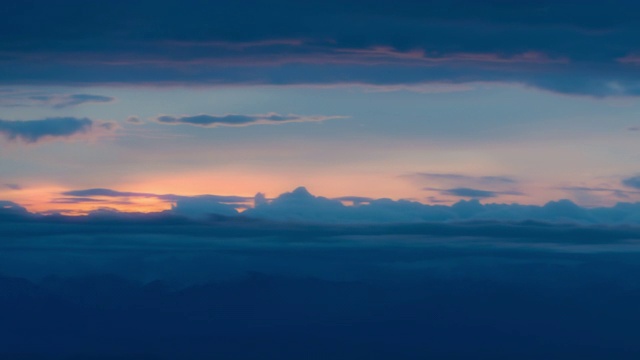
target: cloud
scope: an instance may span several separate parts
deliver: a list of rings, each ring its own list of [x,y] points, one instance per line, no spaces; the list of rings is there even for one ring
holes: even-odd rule
[[[636,189],[640,189],[640,176],[634,176],[622,180],[622,184],[628,187],[630,187]]]
[[[89,103],[109,103],[116,100],[112,97],[98,95],[84,94],[72,94],[70,95],[38,95],[30,96],[29,99],[45,105],[51,106],[57,109],[67,108]]]
[[[27,216],[29,215],[28,211],[23,207],[16,203],[10,201],[6,201],[0,200],[0,217],[10,215],[10,216],[14,215]]]
[[[131,116],[124,120],[128,123],[138,125],[143,123],[142,119],[136,116]]]
[[[516,179],[506,176],[474,176],[463,174],[445,173],[418,172],[401,176],[421,184],[437,184],[443,187],[432,187],[434,186],[423,187],[423,190],[430,191],[438,191],[441,195],[468,198],[492,198],[504,195],[514,195],[519,196],[524,194],[514,188],[519,183]]]
[[[135,192],[124,192],[103,188],[92,188],[94,189],[75,190],[63,192],[62,195],[78,197],[89,197],[93,196],[114,197],[156,197],[159,195],[149,193]]]
[[[439,173],[419,172],[403,176],[426,181],[442,181],[469,184],[467,183],[480,184],[516,184],[517,180],[507,176],[474,176],[461,174],[445,173]]]
[[[12,190],[22,190],[22,186],[18,185],[20,184],[6,183],[8,184],[4,184],[4,187],[9,189]]]
[[[47,106],[57,109],[61,109],[78,106],[83,104],[98,103],[109,103],[115,101],[115,98],[107,96],[87,94],[53,94],[45,92],[34,91],[8,90],[0,100],[0,106],[13,107],[24,107]]]
[[[176,201],[175,205],[171,208],[173,213],[191,218],[206,218],[212,215],[233,216],[237,215],[238,213],[234,206],[220,202],[215,196],[197,196],[199,197],[182,198]]]
[[[25,218],[3,215],[0,205],[0,334],[0,355],[8,359],[148,359],[269,358],[286,360],[304,358],[312,348],[316,359],[377,359],[451,358],[464,359],[483,354],[495,359],[551,359],[559,357],[624,359],[640,351],[635,330],[640,317],[636,308],[640,300],[640,252],[638,227],[553,224],[537,222],[490,222],[344,225],[332,223],[319,225],[279,222],[214,219],[210,222],[184,220],[169,214],[131,214],[118,217],[105,213],[78,217],[48,216]],[[309,200],[309,196],[300,190],[286,199],[300,203]],[[472,339],[459,347],[460,339]]]
[[[189,125],[205,127],[228,126],[246,126],[256,124],[276,124],[296,122],[316,122],[334,119],[345,118],[340,116],[318,116],[284,115],[273,113],[267,113],[269,114],[248,115],[226,114],[228,115],[207,115],[185,116],[171,116],[165,115],[156,117],[154,120],[162,124],[181,125]]]
[[[63,192],[62,195],[76,197],[105,197],[128,198],[155,198],[168,201],[175,201],[183,199],[204,198],[208,200],[229,203],[243,203],[252,199],[250,198],[241,196],[227,195],[207,195],[187,196],[171,194],[159,194],[140,192],[126,192],[103,188],[91,188],[93,189],[74,190]]]
[[[254,199],[248,197],[229,195],[201,195],[189,196],[170,194],[159,194],[140,192],[128,192],[102,188],[92,188],[94,189],[73,190],[60,193],[65,197],[54,199],[52,203],[63,204],[94,204],[98,203],[106,205],[135,205],[135,199],[146,198],[152,198],[171,206],[170,212],[177,215],[198,219],[205,219],[213,215],[224,216],[234,216],[238,214],[237,209],[247,208],[249,202]],[[118,211],[109,211],[110,215]]]
[[[369,203],[374,200],[373,198],[356,196],[345,196],[341,197],[333,198],[334,200],[350,202],[354,205],[359,205],[365,203]]]
[[[451,188],[453,189],[440,190],[441,194],[446,195],[450,195],[458,197],[475,198],[487,198],[498,197],[499,193],[491,191],[477,189],[467,188]],[[431,187],[426,189],[431,190]]]
[[[621,199],[630,199],[632,195],[636,195],[640,194],[640,191],[630,191],[621,189],[606,187],[596,187],[574,186],[566,186],[558,188],[561,190],[567,191],[576,195],[579,199],[581,203],[588,203],[593,200],[589,194],[594,193],[608,193],[613,195]]]
[[[618,0],[608,3],[559,3],[549,0],[530,2],[481,2],[465,0],[440,0],[424,2],[383,0],[365,8],[352,1],[312,1],[306,8],[291,0],[220,5],[203,3],[184,9],[178,0],[165,1],[161,7],[149,0],[138,0],[135,12],[129,4],[117,2],[89,3],[81,21],[68,21],[68,9],[76,7],[74,0],[60,0],[55,10],[44,0],[2,6],[1,11],[10,21],[0,25],[0,33],[10,33],[11,37],[0,40],[0,82],[7,84],[78,84],[131,83],[215,85],[220,84],[332,84],[359,83],[392,86],[435,83],[461,84],[476,81],[514,83],[564,93],[597,96],[624,96],[640,94],[636,37],[640,27],[632,14],[640,12],[640,5],[630,1]],[[35,17],[48,32],[34,32],[31,25]]]
[[[538,221],[560,223],[564,222],[594,224],[640,224],[640,203],[620,203],[612,207],[581,207],[568,200],[552,201],[543,206],[518,204],[480,203],[478,199],[490,199],[500,195],[522,195],[517,192],[496,192],[471,188],[429,189],[440,192],[444,195],[471,199],[454,202],[441,199],[432,199],[435,206],[408,200],[379,199],[355,196],[346,196],[334,198],[315,196],[302,186],[294,190],[270,199],[259,193],[253,198],[229,195],[207,195],[187,196],[172,194],[157,194],[141,192],[127,192],[101,188],[69,191],[60,194],[64,196],[54,200],[55,203],[66,204],[133,204],[136,198],[153,198],[172,206],[168,213],[196,219],[207,219],[212,215],[218,215],[235,219],[256,219],[291,222],[330,224],[420,223],[478,221]],[[246,209],[239,214],[237,209]]]
[[[20,120],[4,120],[0,119],[0,131],[9,141],[17,140],[21,140],[28,143],[35,143],[46,138],[66,138],[75,135],[89,132],[94,124],[92,120],[85,118],[62,117],[58,118],[48,118],[40,120],[18,121]]]
[[[58,204],[72,204],[93,203],[97,203],[106,202],[106,200],[87,197],[67,197],[65,198],[57,198],[52,200],[51,203]],[[125,202],[128,203],[130,202]]]

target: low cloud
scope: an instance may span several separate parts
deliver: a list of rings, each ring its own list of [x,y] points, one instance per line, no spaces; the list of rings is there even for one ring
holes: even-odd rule
[[[48,118],[40,120],[18,121],[20,120],[4,120],[0,119],[0,133],[4,135],[9,141],[21,140],[27,143],[35,143],[45,138],[66,138],[75,135],[90,132],[95,122],[87,118],[61,117],[58,118]]]
[[[461,198],[470,198],[477,199],[494,198],[503,195],[514,195],[519,196],[524,194],[517,190],[516,186],[519,182],[515,179],[507,176],[478,176],[454,173],[416,172],[418,173],[407,174],[402,176],[420,185],[429,185],[421,189],[428,191],[436,191],[444,196],[451,196]]]
[[[205,195],[187,196],[172,194],[159,194],[140,192],[128,192],[102,188],[92,188],[94,189],[74,190],[61,193],[63,197],[55,199],[51,202],[59,204],[91,204],[122,205],[135,204],[135,199],[146,198],[151,198],[171,206],[170,212],[174,214],[190,218],[201,219],[205,219],[211,216],[233,216],[238,215],[237,209],[242,208],[247,208],[249,203],[254,198],[230,195]]]
[[[454,202],[437,198],[431,199],[432,205],[409,200],[379,199],[355,196],[328,198],[311,194],[306,188],[300,187],[292,191],[284,193],[274,198],[268,198],[259,192],[254,198],[234,195],[207,195],[187,196],[172,194],[157,194],[141,192],[127,192],[101,188],[67,191],[52,202],[60,204],[77,204],[84,203],[88,205],[135,204],[137,198],[152,198],[164,203],[172,208],[162,213],[200,220],[221,216],[244,221],[249,219],[326,224],[422,223],[484,221],[508,222],[521,221],[535,221],[555,223],[609,224],[640,224],[640,203],[621,202],[612,207],[582,207],[569,200],[552,201],[542,206],[518,204],[480,203],[481,199],[491,199],[500,195],[522,195],[517,192],[497,192],[470,188],[430,189],[450,196],[467,199]],[[444,205],[445,201],[453,205]],[[241,214],[238,209],[245,209]]]
[[[161,200],[172,201],[195,198],[205,198],[209,200],[228,203],[243,203],[252,199],[247,197],[231,195],[207,195],[187,196],[171,194],[160,194],[141,192],[127,192],[104,188],[93,188],[91,189],[75,190],[63,192],[61,195],[75,197],[102,197],[125,198],[156,198]]]
[[[628,187],[636,189],[640,189],[640,176],[634,176],[622,180],[622,184]]]
[[[192,116],[183,115],[179,116],[162,115],[155,118],[155,121],[163,124],[178,125],[188,125],[206,127],[229,126],[247,126],[257,124],[277,124],[297,122],[319,122],[327,120],[345,118],[342,116],[307,116],[291,114],[287,115],[283,115],[275,113],[270,113],[266,114],[246,115],[235,114],[215,115],[209,115],[205,114]]]

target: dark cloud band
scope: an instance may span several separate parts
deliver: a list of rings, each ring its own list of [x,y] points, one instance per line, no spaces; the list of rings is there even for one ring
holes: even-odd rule
[[[0,83],[23,84],[39,83],[92,84],[101,83],[210,84],[324,84],[361,83],[381,85],[444,82],[495,81],[522,84],[564,93],[604,96],[640,94],[640,78],[637,43],[640,26],[634,16],[640,9],[637,3],[621,0],[605,3],[561,2],[546,0],[531,2],[483,2],[467,0],[399,1],[380,1],[373,4],[361,1],[310,1],[303,5],[293,0],[253,1],[223,5],[199,1],[187,6],[176,0],[158,2],[147,0],[82,3],[82,13],[74,13],[79,7],[75,0],[61,0],[54,5],[44,0],[1,3],[0,10],[7,20],[0,25],[0,32],[12,35],[1,39]],[[48,32],[36,32],[32,25],[34,17]]]

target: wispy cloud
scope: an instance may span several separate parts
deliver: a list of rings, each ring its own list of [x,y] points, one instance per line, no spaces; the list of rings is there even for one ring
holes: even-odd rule
[[[253,199],[252,198],[232,195],[203,195],[189,196],[170,194],[160,194],[141,192],[132,192],[120,191],[104,188],[91,188],[93,189],[73,190],[64,192],[60,195],[82,198],[106,197],[109,198],[154,198],[167,201],[175,201],[192,198],[206,198],[210,200],[226,203],[243,203]]]
[[[504,195],[521,196],[525,194],[518,191],[495,191],[463,187],[444,189],[427,187],[422,190],[433,191],[438,191],[441,195],[445,195],[463,198],[471,198],[475,199],[492,198]]]
[[[46,92],[13,90],[7,90],[0,99],[0,106],[9,107],[51,107],[57,109],[62,109],[87,104],[101,104],[110,103],[115,101],[114,97],[100,95],[86,94],[54,94]]]
[[[513,184],[517,183],[517,180],[511,177],[505,176],[479,176],[451,173],[417,172],[412,174],[402,175],[410,178],[428,181],[440,181],[460,183],[489,184]]]
[[[257,124],[279,124],[297,122],[318,122],[328,120],[346,118],[343,116],[307,116],[291,114],[287,115],[283,115],[275,113],[270,113],[266,114],[246,115],[235,114],[215,115],[209,115],[205,114],[192,116],[183,115],[177,116],[164,115],[156,117],[154,120],[162,124],[177,125],[188,125],[206,127],[229,126],[247,126]]]
[[[89,103],[109,103],[116,100],[112,97],[98,95],[84,94],[72,94],[70,95],[47,95],[31,96],[30,99],[41,103],[44,105],[48,105],[58,109],[76,106]]]

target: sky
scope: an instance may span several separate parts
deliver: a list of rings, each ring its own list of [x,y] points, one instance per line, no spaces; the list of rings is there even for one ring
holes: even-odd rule
[[[407,200],[429,205],[452,205],[461,201],[535,205],[566,199],[585,208],[610,207],[620,202],[634,203],[640,200],[640,141],[640,53],[636,41],[640,28],[634,16],[640,6],[632,1],[597,2],[571,1],[379,1],[374,4],[358,1],[252,1],[245,3],[194,1],[57,1],[33,0],[0,4],[4,18],[0,32],[11,35],[0,38],[0,198],[36,213],[78,215],[105,209],[128,212],[170,211],[179,197],[232,196],[238,212],[254,206],[253,196],[260,192],[268,201],[304,185],[313,194],[353,205],[347,198]],[[68,195],[96,188],[120,193],[116,197],[88,191],[84,197]]]
[[[640,359],[640,45],[640,5],[639,1],[541,0],[267,0],[24,0],[0,2],[0,359],[14,360],[397,359],[563,359]]]

